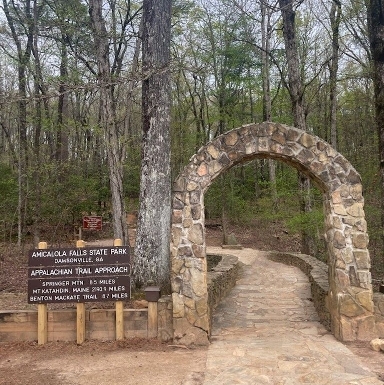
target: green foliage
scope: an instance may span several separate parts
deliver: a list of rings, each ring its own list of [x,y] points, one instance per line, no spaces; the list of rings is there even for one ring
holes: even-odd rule
[[[229,172],[221,177],[213,183],[205,195],[205,199],[206,215],[208,219],[213,218],[221,218],[224,209],[226,218],[232,222],[238,224],[249,224],[256,213],[256,207],[254,199],[254,189],[252,185],[253,180],[245,172],[239,176],[236,172],[240,169],[234,170]]]
[[[3,163],[0,163],[0,194],[2,198],[0,203],[3,205],[8,204],[12,201],[16,201],[13,195],[17,192],[17,176],[13,172],[9,166]]]
[[[205,195],[205,201],[206,211],[208,218],[220,218],[222,213],[223,208],[228,219],[236,223],[249,224],[254,217],[270,220],[278,219],[285,220],[289,218],[297,212],[298,208],[297,171],[280,163],[277,174],[276,186],[273,186],[269,180],[268,173],[264,174],[263,167],[265,163],[255,164],[255,162],[251,162],[247,164],[235,167],[213,183]],[[272,191],[274,188],[277,192],[277,206],[280,210],[275,209],[276,203],[272,198]]]
[[[286,224],[290,232],[295,233],[303,234],[304,232],[312,241],[312,247],[315,258],[316,257],[324,262],[327,260],[327,255],[324,238],[323,236],[324,232],[323,230],[324,226],[324,214],[322,209],[316,208],[309,212],[299,212],[290,218],[286,219]]]
[[[84,214],[95,214],[104,216],[107,219],[109,215],[108,210],[110,198],[108,180],[105,167],[98,171],[96,168],[87,167],[84,163],[82,167],[77,167],[72,164],[68,164],[59,166],[54,162],[47,163],[38,169],[38,180],[33,180],[37,178],[36,169],[30,176],[30,185],[37,183],[39,185],[35,187],[37,194],[32,194],[28,197],[29,215],[27,223],[32,226],[37,226],[44,230],[48,225],[55,229],[62,228],[73,229],[73,226],[78,227],[81,223]],[[49,234],[50,241],[56,241],[56,231]]]
[[[131,164],[126,164],[124,168],[124,176],[123,180],[125,195],[131,199],[139,197],[140,187],[140,162],[138,161]]]
[[[17,221],[16,210],[17,212],[17,199],[18,193],[17,177],[8,165],[0,162],[0,194],[1,198],[0,203],[0,214],[1,220],[4,224],[1,228],[1,230],[8,231],[12,228],[12,224],[14,225]]]
[[[325,245],[323,236],[324,232],[324,221],[322,193],[314,187],[310,192],[313,211],[306,213],[300,211],[300,193],[298,187],[298,177],[297,170],[278,162],[276,183],[272,184],[269,180],[268,176],[263,173],[263,161],[258,163],[252,162],[246,165],[239,166],[232,169],[213,183],[205,195],[205,207],[207,220],[221,221],[223,210],[225,218],[234,224],[249,226],[256,219],[267,222],[273,222],[277,221],[283,224],[292,235],[305,233],[313,240],[315,253],[318,258],[323,260],[326,256]]]
[[[324,221],[324,217],[323,212],[320,208],[316,208],[310,212],[297,212],[296,215],[286,219],[286,223],[289,230],[295,233],[300,233],[305,232],[315,237],[319,234],[319,229],[323,227]]]

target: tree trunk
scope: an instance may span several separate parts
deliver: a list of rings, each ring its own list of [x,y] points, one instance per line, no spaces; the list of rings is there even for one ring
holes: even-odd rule
[[[384,243],[384,4],[382,0],[367,0],[368,23],[371,52],[373,61],[373,76],[375,96],[375,117],[379,142],[380,178],[381,176],[381,215],[382,237],[383,245]]]
[[[283,20],[283,32],[285,44],[285,51],[287,63],[288,77],[288,90],[291,98],[292,110],[294,121],[294,126],[300,129],[306,130],[305,112],[303,98],[303,84],[300,71],[301,67],[299,57],[296,39],[295,24],[295,12],[293,8],[293,0],[279,0],[279,3]]]
[[[13,2],[8,2],[7,0],[3,0],[3,7],[12,35],[12,37],[17,48],[18,66],[18,95],[19,99],[18,106],[18,187],[18,246],[21,247],[22,243],[26,217],[26,202],[27,180],[28,151],[27,132],[27,70],[31,55],[32,50],[34,27],[31,3],[31,0],[26,0],[22,10],[26,13],[20,15],[20,7],[15,6]],[[25,39],[21,37],[16,29],[16,23],[21,23],[26,33]],[[17,8],[16,14],[21,16],[19,21],[14,18],[14,12],[11,12],[10,7]],[[22,43],[25,40],[25,47],[23,50]]]
[[[304,99],[304,88],[300,68],[301,68],[296,40],[295,23],[295,11],[293,8],[293,0],[279,0],[279,4],[283,20],[283,31],[288,74],[288,89],[290,96],[294,121],[294,126],[302,130],[306,131],[306,121]],[[310,180],[299,172],[300,206],[302,212],[311,212]],[[306,229],[302,229],[302,252],[308,254],[312,254],[316,251],[313,248],[314,242],[311,236]]]
[[[267,6],[264,0],[260,2],[262,18],[261,19],[261,27],[262,49],[261,56],[262,54],[262,76],[263,98],[263,121],[271,121],[271,102],[270,79],[270,42],[271,34],[270,15],[268,11]]]
[[[33,224],[33,233],[34,245],[36,248],[40,240],[40,232],[41,210],[42,203],[41,200],[41,190],[40,171],[41,167],[40,150],[42,127],[42,118],[43,120],[42,111],[42,103],[40,90],[44,90],[42,75],[41,65],[39,53],[38,35],[39,37],[38,21],[39,15],[36,6],[34,9],[34,27],[33,50],[33,54],[35,62],[34,89],[35,100],[34,101],[34,141],[33,152],[34,158],[32,162],[33,167],[31,184],[32,188],[33,203],[31,208]]]
[[[126,86],[126,99],[127,97],[126,106],[125,131],[125,135],[128,140],[132,139],[130,137],[133,131],[133,127],[135,120],[133,117],[133,113],[135,104],[135,90],[140,88],[137,80],[139,71],[139,60],[141,49],[141,39],[143,27],[143,20],[141,19],[139,30],[139,34],[136,39],[131,68],[130,72],[131,78]],[[127,146],[123,146],[122,160],[126,157],[127,150]]]
[[[270,15],[265,1],[260,2],[262,17],[261,21],[262,55],[262,75],[263,97],[263,121],[271,121],[271,111],[272,109],[270,83],[270,42],[271,34]],[[270,186],[273,205],[275,212],[278,208],[278,204],[276,180],[276,161],[272,159],[268,160]]]
[[[59,92],[58,109],[58,113],[57,146],[57,150],[56,159],[59,163],[63,163],[67,162],[69,157],[68,138],[67,120],[68,118],[68,91],[66,85],[68,81],[68,58],[67,47],[65,41],[65,36],[62,36],[60,61],[60,79]]]
[[[341,19],[341,3],[337,0],[333,0],[330,16],[332,32],[332,58],[330,64],[330,132],[331,144],[336,150],[337,146],[337,76],[339,60],[339,31]]]
[[[118,134],[115,103],[113,97],[113,85],[110,67],[109,56],[109,41],[104,19],[102,13],[102,0],[89,0],[89,14],[90,14],[95,46],[98,68],[98,77],[100,89],[101,116],[102,124],[104,129],[108,163],[111,194],[113,217],[113,226],[114,238],[119,238],[123,240],[123,244],[129,244],[127,228],[126,212],[125,208],[123,188],[123,173],[120,155],[120,146]]]
[[[143,65],[144,77],[142,88],[143,127],[141,176],[140,191],[140,205],[138,219],[134,265],[134,278],[137,286],[145,285],[152,281],[161,287],[163,291],[169,292],[170,288],[169,263],[170,240],[171,202],[171,179],[170,156],[171,143],[170,126],[170,106],[171,102],[170,73],[169,67],[170,57],[171,0],[143,0]]]

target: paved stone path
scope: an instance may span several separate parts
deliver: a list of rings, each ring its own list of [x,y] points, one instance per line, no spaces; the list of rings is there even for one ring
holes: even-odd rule
[[[311,299],[310,287],[307,276],[297,268],[270,261],[267,257],[268,253],[249,249],[233,252],[245,265],[238,283],[228,296],[216,309],[213,321],[212,344],[209,346],[204,385],[234,385],[238,384],[261,385],[265,384],[284,385],[314,384],[319,385],[342,385],[346,384],[363,385],[383,384],[374,374],[369,371],[349,349],[339,342],[320,324]],[[210,248],[209,252],[232,254],[230,250],[224,251],[220,248]]]

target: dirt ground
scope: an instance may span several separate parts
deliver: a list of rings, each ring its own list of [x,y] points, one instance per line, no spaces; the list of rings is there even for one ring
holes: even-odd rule
[[[101,342],[89,341],[80,346],[71,342],[66,343],[62,342],[49,343],[45,345],[38,345],[34,343],[12,343],[0,344],[0,385],[24,385],[28,384],[51,385],[102,385],[106,384],[117,385],[127,384],[134,385],[180,385],[178,384],[193,385],[201,384],[204,376],[207,348],[189,349],[182,347],[177,347],[154,340],[133,339],[121,342]]]
[[[207,348],[195,348],[179,347],[155,340],[134,339],[118,342],[106,342],[88,341],[80,346],[73,342],[55,342],[41,346],[34,342],[12,343],[0,343],[0,385],[20,385],[29,384],[52,385],[102,385],[106,384],[117,385],[123,384],[138,385],[198,385],[203,383],[207,352]],[[25,256],[15,257],[4,253],[0,258],[0,310],[21,309],[30,307],[26,302],[27,277],[26,272],[27,261]],[[261,250],[299,251],[300,245],[299,239],[290,236],[286,230],[272,223],[268,228],[259,224],[245,230],[239,227],[232,227],[232,231],[243,246]],[[346,346],[358,355],[368,368],[384,382],[384,354],[372,351],[367,343],[351,343]],[[207,245],[212,246],[220,246],[222,242],[222,234],[219,226],[212,224],[207,229]],[[134,306],[133,301],[126,306]]]

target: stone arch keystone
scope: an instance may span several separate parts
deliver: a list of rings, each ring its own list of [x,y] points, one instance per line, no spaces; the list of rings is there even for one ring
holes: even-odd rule
[[[173,192],[172,239],[171,246],[171,272],[174,336],[175,341],[184,344],[206,344],[210,335],[210,317],[208,305],[204,216],[204,194],[216,177],[235,165],[256,158],[269,158],[282,161],[299,170],[310,178],[323,193],[325,228],[329,265],[329,291],[327,300],[331,318],[331,330],[335,337],[343,341],[360,340],[369,340],[374,336],[375,324],[368,246],[368,237],[364,209],[364,201],[360,176],[348,161],[324,140],[296,128],[276,123],[267,122],[259,124],[249,124],[228,132],[216,138],[200,149],[191,159],[189,163],[175,181]]]

